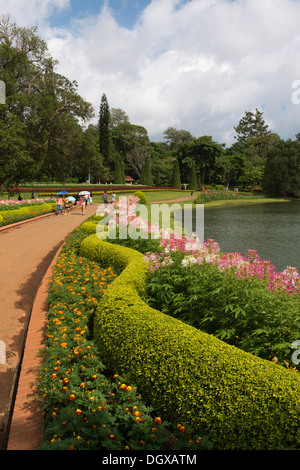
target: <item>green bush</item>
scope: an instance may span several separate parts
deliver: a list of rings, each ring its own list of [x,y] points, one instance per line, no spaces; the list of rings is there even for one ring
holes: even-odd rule
[[[172,265],[155,270],[149,277],[147,284],[147,302],[150,306],[176,318],[243,350],[271,361],[275,356],[282,366],[289,361],[292,355],[291,344],[300,337],[300,296],[273,292],[268,289],[264,280],[253,277],[239,279],[231,269],[220,270],[218,265],[207,263],[185,266],[176,262]]]
[[[139,199],[139,203],[141,204],[145,204],[147,203],[147,199],[145,195],[142,191],[138,191],[134,193],[134,196],[137,196]]]
[[[1,214],[3,218],[2,225],[7,225],[38,216],[46,214],[51,212],[55,210],[56,204],[46,203],[44,204],[24,207],[17,209],[2,211]]]
[[[81,255],[109,266],[116,266],[121,273],[104,293],[95,315],[94,328],[95,340],[105,364],[112,372],[118,371],[136,384],[145,399],[167,419],[173,422],[185,421],[193,430],[207,435],[218,449],[265,449],[298,448],[300,443],[298,420],[300,409],[300,378],[298,373],[252,355],[183,323],[152,308],[143,302],[148,266],[143,260],[143,255],[127,248],[113,245],[98,239],[97,235],[90,235],[81,244]]]

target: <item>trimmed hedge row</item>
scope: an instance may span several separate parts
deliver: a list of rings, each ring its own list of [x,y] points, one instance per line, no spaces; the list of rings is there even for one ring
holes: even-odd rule
[[[107,289],[97,310],[94,323],[95,340],[105,363],[112,373],[117,370],[134,382],[146,400],[168,420],[174,422],[184,421],[196,431],[208,436],[217,449],[297,449],[300,444],[299,416],[300,412],[300,377],[298,373],[252,355],[236,348],[160,312],[149,307],[142,299],[149,265],[143,261],[143,255],[133,250],[101,240],[95,234],[87,237],[81,244],[81,255],[99,262],[104,266],[112,266],[121,273]]]
[[[17,209],[2,211],[1,212],[2,219],[0,219],[0,226],[8,225],[14,223],[31,218],[46,214],[56,210],[56,204],[46,203],[45,204],[23,207]]]

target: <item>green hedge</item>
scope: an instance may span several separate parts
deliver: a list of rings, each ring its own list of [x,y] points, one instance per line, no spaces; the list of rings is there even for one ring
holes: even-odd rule
[[[103,361],[112,372],[119,371],[137,385],[139,391],[164,418],[173,422],[184,421],[196,431],[206,435],[218,449],[265,449],[298,448],[300,443],[300,433],[298,420],[300,412],[300,377],[298,373],[247,353],[149,307],[142,299],[144,291],[148,266],[143,260],[143,255],[133,250],[100,240],[96,235],[90,235],[81,243],[81,255],[122,271],[106,291],[97,310],[94,325],[95,341],[100,349]]]
[[[0,223],[2,226],[7,225],[14,223],[31,218],[46,214],[56,210],[56,204],[46,203],[44,204],[24,207],[17,209],[2,211],[1,215],[3,219]]]

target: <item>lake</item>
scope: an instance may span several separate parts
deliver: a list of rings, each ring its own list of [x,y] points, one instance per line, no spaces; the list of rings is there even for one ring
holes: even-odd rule
[[[260,259],[272,261],[277,271],[282,271],[287,266],[294,266],[300,274],[300,200],[284,202],[262,202],[254,204],[214,206],[204,205],[204,240],[213,239],[219,244],[221,252],[237,252],[244,255],[248,249],[256,250]],[[193,215],[193,230],[197,232],[202,240],[202,234],[195,227],[195,215]],[[181,212],[175,211],[175,219],[179,222],[182,216]],[[187,210],[189,220],[192,213]]]
[[[204,239],[213,238],[220,246],[221,251],[228,252],[237,252],[244,255],[247,249],[253,249],[257,251],[260,258],[266,260],[271,260],[277,271],[281,271],[287,266],[294,266],[300,273],[300,200],[287,202],[250,204],[238,206],[230,205],[217,208],[205,206],[204,213]]]

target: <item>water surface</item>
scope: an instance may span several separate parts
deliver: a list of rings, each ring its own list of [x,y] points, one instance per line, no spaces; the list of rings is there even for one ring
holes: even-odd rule
[[[228,252],[237,252],[244,255],[248,249],[253,249],[257,251],[260,258],[266,260],[271,260],[277,271],[281,271],[287,266],[295,266],[300,273],[300,200],[296,201],[254,204],[235,206],[209,207],[205,205],[204,216],[204,239],[211,238],[219,243],[221,251]]]

